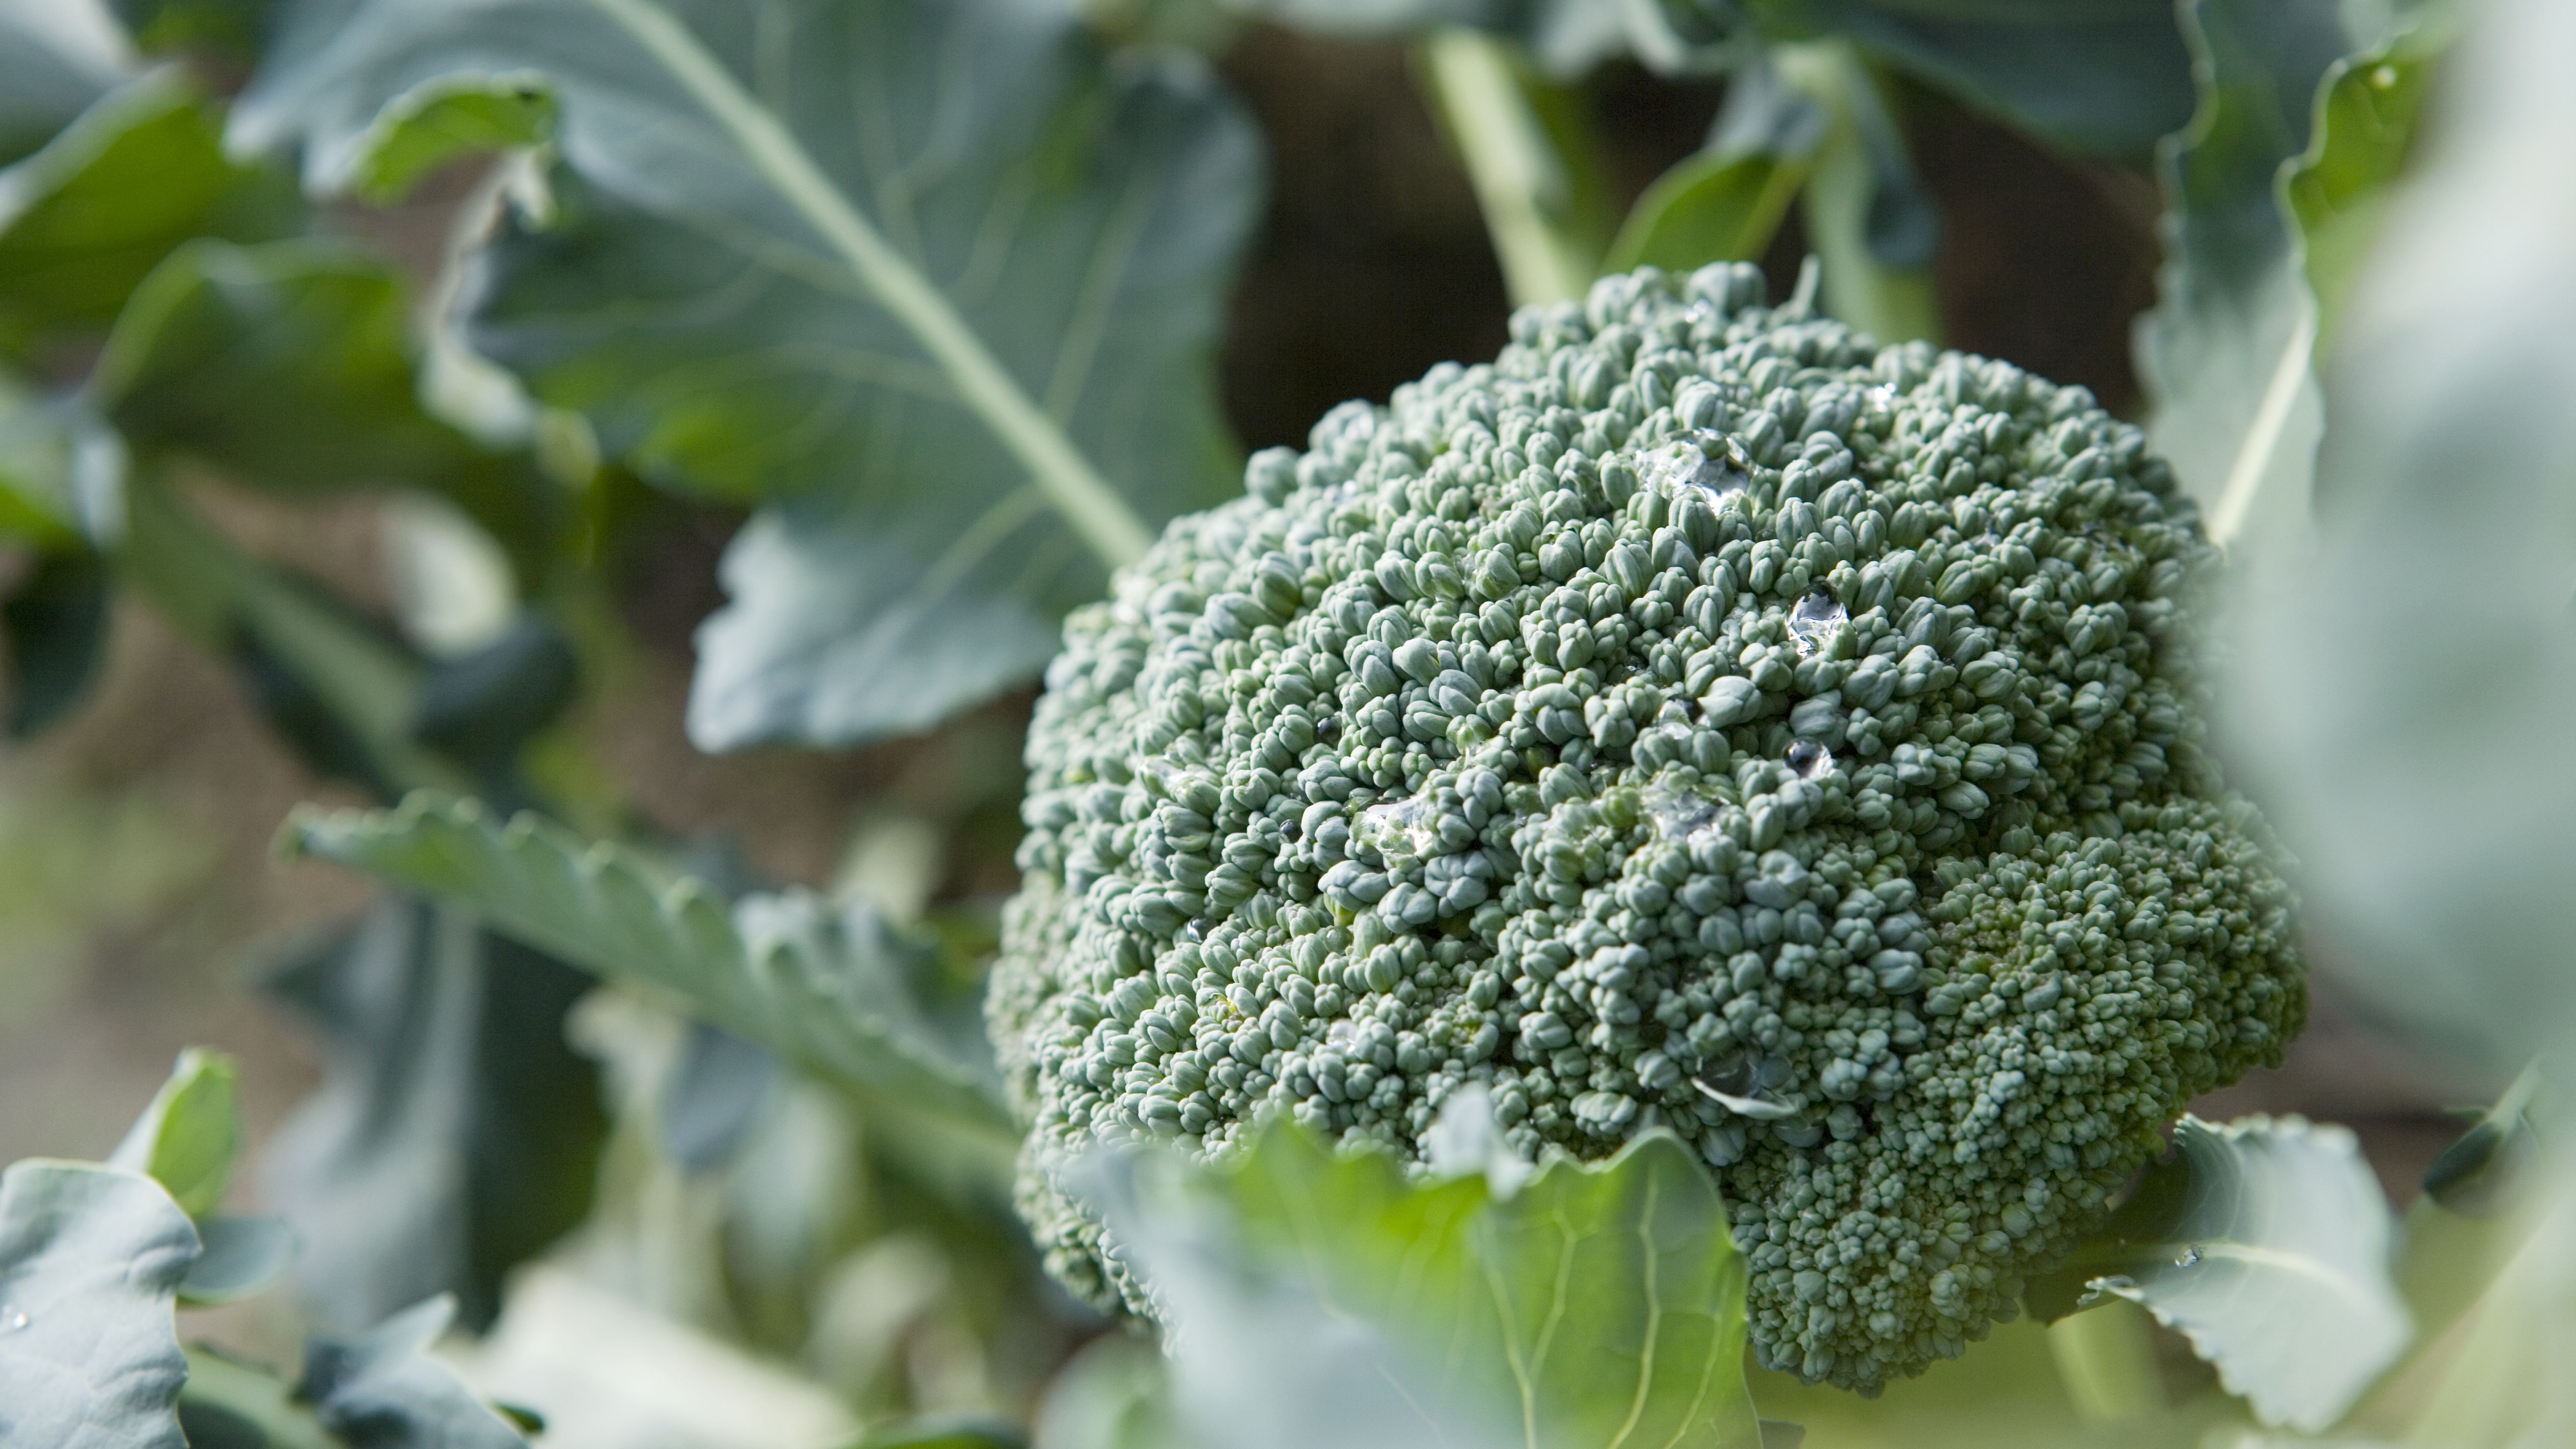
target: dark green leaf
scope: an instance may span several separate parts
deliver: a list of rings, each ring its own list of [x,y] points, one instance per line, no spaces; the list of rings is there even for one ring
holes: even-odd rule
[[[526,947],[488,935],[460,911],[388,896],[354,933],[288,968],[272,988],[322,1036],[325,1083],[278,1131],[263,1172],[270,1199],[285,1204],[306,1245],[298,1280],[326,1323],[365,1324],[430,1293],[455,1292],[472,1323],[488,1323],[497,1310],[501,1276],[577,1223],[588,1208],[604,1121],[594,1069],[563,1040],[562,1016],[589,985],[586,977]]]
[[[187,1217],[158,1184],[139,1174],[102,1166],[30,1159],[0,1171],[0,1444],[101,1449],[185,1449],[174,1410],[187,1371],[172,1323],[175,1291],[200,1245]]]
[[[1426,1433],[1474,1444],[1481,1424],[1500,1442],[1575,1446],[1686,1442],[1754,1449],[1761,1437],[1743,1381],[1745,1264],[1732,1244],[1716,1190],[1692,1151],[1666,1132],[1645,1133],[1605,1163],[1553,1162],[1504,1199],[1482,1174],[1411,1187],[1390,1155],[1334,1155],[1286,1121],[1269,1126],[1240,1160],[1201,1173],[1179,1198],[1110,1187],[1110,1230],[1172,1315],[1182,1408],[1215,1443],[1418,1443]],[[1282,1337],[1313,1336],[1295,1350]]]
[[[195,1305],[221,1304],[256,1295],[280,1283],[292,1268],[300,1247],[300,1238],[283,1219],[274,1217],[202,1216],[195,1223],[204,1249],[177,1290],[182,1301]]]
[[[727,568],[736,601],[703,638],[691,732],[710,749],[781,737],[847,742],[912,728],[1036,671],[1063,610],[1101,594],[1108,564],[1136,557],[1165,517],[1218,499],[1230,459],[1207,368],[1225,289],[1259,195],[1260,161],[1250,127],[1209,75],[1177,60],[1106,56],[1066,11],[987,0],[665,6],[652,0],[524,0],[464,9],[428,0],[376,0],[311,36],[245,94],[234,137],[250,147],[304,139],[311,179],[328,189],[356,185],[436,98],[541,83],[553,97],[556,207],[542,225],[517,217],[483,256],[471,337],[548,402],[587,415],[606,453],[665,486],[784,505],[743,547],[760,561]]]
[[[2191,117],[2191,64],[2175,25],[2172,0],[1743,0],[1743,9],[1756,25],[1778,39],[1839,38],[2057,146],[2110,156],[2139,157]]]
[[[57,0],[0,0],[0,165],[11,163],[40,149],[118,79],[111,58],[89,53],[69,31],[70,7]]]
[[[2576,52],[2576,7],[2511,0],[2484,7],[2446,66],[2419,160],[2351,297],[2327,380],[2332,429],[2319,461],[2318,547],[2263,579],[2262,607],[2243,614],[2238,666],[2217,697],[2231,706],[2232,759],[2244,764],[2300,862],[2312,919],[2335,940],[2339,974],[2412,1029],[2510,1068],[2576,1040],[2576,971],[2570,971],[2563,903],[2571,885],[2565,821],[2576,816],[2576,753],[2551,746],[2576,714],[2575,495],[2576,398],[2576,267],[2564,239],[2576,210],[2576,172],[2563,164],[2563,138],[2576,134],[2576,87],[2568,86],[2563,58]]]
[[[353,1449],[526,1449],[526,1441],[495,1408],[479,1398],[449,1369],[423,1352],[445,1331],[456,1314],[453,1301],[435,1297],[394,1316],[358,1338],[344,1342],[318,1338],[308,1345],[304,1375],[296,1396],[314,1405],[314,1418]]]
[[[201,649],[238,664],[272,719],[318,768],[355,777],[388,796],[424,784],[464,784],[464,773],[411,738],[422,665],[416,658],[337,600],[294,577],[258,565],[189,513],[166,489],[147,477],[136,479],[125,495],[125,530],[115,561]]]
[[[237,1094],[237,1068],[228,1056],[191,1047],[181,1053],[171,1075],[108,1161],[112,1166],[153,1177],[191,1218],[202,1218],[219,1207],[229,1183],[241,1136]]]
[[[422,682],[412,733],[423,742],[484,774],[504,770],[516,748],[549,723],[570,703],[577,683],[578,661],[570,642],[552,622],[539,614],[526,614],[478,650],[432,666]]]
[[[179,1402],[178,1417],[191,1449],[348,1449],[314,1420],[309,1406],[295,1402],[291,1385],[265,1369],[199,1346],[187,1352],[188,1381]]]
[[[545,568],[564,509],[561,493],[526,454],[487,447],[425,410],[419,397],[419,350],[411,335],[407,289],[390,265],[342,245],[297,240],[248,249],[205,240],[181,248],[144,283],[118,321],[89,387],[96,404],[137,450],[167,449],[193,455],[247,485],[298,495],[394,485],[443,495],[484,525],[530,576]]]
[[[1473,28],[1513,40],[1550,76],[1572,79],[1602,60],[1636,47],[1664,54],[1651,42],[1665,39],[1676,52],[1686,37],[1705,39],[1694,26],[1667,26],[1656,14],[1632,13],[1632,6],[1595,0],[1221,0],[1230,11],[1275,23],[1328,32],[1369,36],[1447,27]],[[1708,0],[1675,5],[1658,2],[1656,10],[1704,11]]]
[[[2264,1422],[2316,1433],[2335,1421],[2411,1339],[2409,1316],[2390,1276],[2391,1222],[2388,1208],[2348,1129],[2259,1116],[2217,1127],[2187,1115],[2175,1129],[2175,1153],[2150,1167],[2136,1195],[2098,1235],[2032,1288],[2033,1305],[2043,1312],[2081,1291],[2130,1299],[2188,1337],[2200,1356],[2214,1364],[2228,1390],[2249,1402]]]
[[[92,337],[107,328],[147,274],[190,237],[212,235],[252,242],[291,231],[301,215],[291,179],[278,171],[234,165],[222,152],[217,115],[182,73],[162,69],[137,78],[97,103],[39,153],[16,165],[0,188],[0,351],[23,354],[59,336]]]
[[[5,729],[12,739],[26,739],[43,731],[79,705],[95,675],[106,643],[110,611],[107,570],[100,556],[83,548],[38,555],[28,580],[0,606],[0,631],[6,634],[11,689]]]
[[[803,895],[751,895],[730,909],[694,880],[676,879],[615,845],[593,844],[526,813],[503,826],[475,803],[421,792],[390,813],[301,812],[287,824],[286,847],[350,865],[412,889],[470,906],[498,928],[595,971],[674,992],[710,1021],[771,1047],[796,1064],[857,1090],[947,1114],[977,1132],[1016,1138],[984,1064],[965,1060],[923,1016],[904,981],[908,959],[919,951],[864,905],[833,909]]]
[[[448,162],[536,145],[551,137],[556,117],[552,93],[521,80],[467,78],[450,87],[432,87],[404,99],[404,117],[363,160],[349,182],[354,193],[377,202],[394,202],[427,175]]]
[[[239,64],[254,60],[276,17],[278,0],[112,0],[112,8],[131,34],[138,49],[146,53],[191,52],[214,56]]]

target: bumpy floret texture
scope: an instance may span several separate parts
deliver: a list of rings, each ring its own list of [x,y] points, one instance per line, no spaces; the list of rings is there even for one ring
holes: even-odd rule
[[[989,1004],[998,1049],[1032,1128],[1021,1198],[1058,1275],[1099,1302],[1144,1301],[1095,1226],[1050,1182],[1050,1166],[1092,1144],[1147,1138],[1222,1156],[1270,1112],[1415,1156],[1447,1095],[1479,1081],[1520,1149],[1599,1158],[1653,1123],[1695,1142],[1717,1175],[1751,1267],[1752,1340],[1768,1365],[1864,1390],[1957,1352],[2014,1308],[2024,1277],[2086,1230],[2186,1099],[2275,1058],[2305,1013],[2289,903],[2261,826],[2205,756],[2187,602],[2215,557],[2161,463],[2084,391],[1924,344],[1882,347],[1798,303],[1769,309],[1749,268],[1610,278],[1581,305],[1523,311],[1495,364],[1439,367],[1381,408],[1346,404],[1315,427],[1310,450],[1253,457],[1246,498],[1176,522],[1106,601],[1074,615],[1031,731],[1023,870]]]

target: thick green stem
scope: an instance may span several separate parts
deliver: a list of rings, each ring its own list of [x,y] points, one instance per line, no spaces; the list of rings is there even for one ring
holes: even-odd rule
[[[2091,1423],[2109,1423],[2154,1413],[2167,1405],[2154,1354],[2151,1322],[2142,1307],[2117,1299],[2067,1317],[2048,1327],[2047,1339],[2064,1387],[2079,1416]]]
[[[1028,471],[1033,481],[1100,557],[1112,567],[1135,561],[1152,541],[1153,533],[1074,445],[1059,423],[1032,399],[937,288],[893,246],[822,171],[790,131],[672,16],[650,0],[591,0],[650,52],[732,138],[750,165],[815,228],[874,296],[901,322],[944,371],[961,396]]]
[[[1572,114],[1571,99],[1531,78],[1507,43],[1467,28],[1435,31],[1421,46],[1420,67],[1430,98],[1465,166],[1514,305],[1547,304],[1581,298],[1599,273],[1609,240],[1594,164],[1579,119]]]

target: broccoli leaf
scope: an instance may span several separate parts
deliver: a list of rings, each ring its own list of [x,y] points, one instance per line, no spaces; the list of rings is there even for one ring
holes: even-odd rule
[[[1651,264],[1673,271],[1688,271],[1717,260],[1757,260],[1769,244],[1804,182],[1828,123],[1822,108],[1805,92],[1782,83],[1773,66],[1759,62],[1742,67],[1731,77],[1725,100],[1706,146],[1659,176],[1637,200],[1611,246],[1604,269],[1615,272]]]
[[[211,235],[252,242],[282,236],[300,222],[302,209],[288,175],[263,168],[237,166],[222,155],[217,113],[180,70],[164,69],[142,75],[103,98],[39,152],[13,167],[0,189],[0,349],[23,355],[51,342],[105,331],[145,276],[192,236]]]
[[[431,1449],[525,1449],[526,1440],[448,1368],[424,1352],[455,1319],[454,1301],[439,1296],[409,1308],[351,1341],[317,1338],[308,1344],[304,1375],[296,1396],[312,1404],[314,1417],[324,1427],[358,1449]]]
[[[2576,181],[2555,150],[2576,128],[2576,96],[2557,63],[2576,43],[2576,9],[2552,3],[2486,6],[2447,62],[2416,178],[2402,187],[2382,241],[2356,283],[2328,378],[2333,429],[2320,459],[2319,546],[2266,578],[2259,605],[2240,617],[2237,667],[2226,689],[2232,745],[2298,856],[2313,916],[2337,943],[2339,971],[2398,1022],[2509,1067],[2576,1039],[2576,993],[2560,903],[2570,883],[2565,823],[2576,810],[2576,754],[2555,746],[2576,701],[2576,414],[2565,401],[2576,394],[2576,277],[2563,240],[2576,225]]]
[[[30,1159],[0,1171],[0,1442],[91,1449],[185,1449],[175,1411],[186,1369],[173,1322],[174,1295],[200,1245],[188,1218],[160,1185],[140,1174],[106,1166]]]
[[[2282,172],[2310,152],[2317,98],[2343,58],[2383,38],[2337,0],[2190,0],[2180,9],[2193,47],[2201,101],[2188,127],[2167,140],[2158,157],[2167,204],[2158,306],[2138,323],[2135,354],[2152,401],[2151,438],[2204,509],[2214,541],[2256,550],[2297,531],[2307,515],[2324,412],[2313,364],[2321,317],[2301,261],[2296,219],[2280,194]],[[2349,163],[2342,154],[2310,164],[2338,173]],[[2349,128],[2328,138],[2353,144]]]
[[[286,826],[286,845],[473,908],[499,929],[590,970],[674,992],[705,1017],[863,1095],[888,1097],[946,1115],[989,1136],[1015,1138],[985,1066],[966,1057],[924,1020],[902,977],[914,948],[865,906],[830,907],[802,894],[754,894],[731,909],[695,880],[673,878],[628,850],[587,841],[529,814],[502,825],[475,802],[421,792],[393,812],[299,812]]]
[[[426,411],[419,398],[419,357],[410,335],[407,290],[391,266],[341,244],[302,240],[245,248],[207,239],[180,248],[139,287],[117,322],[89,386],[90,397],[136,450],[166,449],[194,456],[246,485],[297,495],[396,484],[446,496],[485,526],[530,576],[546,567],[563,510],[560,492],[526,453],[488,447]]]
[[[2420,25],[2368,51],[2336,62],[2322,84],[2315,132],[2306,151],[2283,178],[2284,196],[2296,226],[2304,273],[2319,308],[2318,353],[2327,356],[2356,277],[2381,230],[2398,173],[2411,150],[2429,76],[2447,38]]]
[[[2141,155],[2191,116],[2190,59],[2176,30],[2172,0],[1744,0],[1744,10],[1756,25],[1777,38],[1802,39],[1837,36],[1967,102],[2065,149],[2115,156]]]
[[[1733,1246],[1715,1189],[1691,1151],[1665,1131],[1645,1133],[1604,1163],[1551,1162],[1509,1198],[1496,1197],[1484,1173],[1410,1187],[1397,1161],[1381,1154],[1334,1155],[1284,1120],[1267,1128],[1242,1159],[1201,1173],[1180,1193],[1157,1193],[1133,1165],[1102,1174],[1110,1230],[1173,1318],[1180,1408],[1216,1441],[1286,1445],[1530,1442],[1572,1446],[1686,1442],[1750,1448],[1762,1442],[1743,1379],[1745,1263]]]
[[[56,0],[0,0],[0,165],[11,163],[40,149],[118,79],[112,58],[92,53],[66,23],[72,9]]]
[[[2097,1236],[2029,1290],[2033,1309],[2050,1318],[2104,1293],[2134,1301],[2186,1336],[2231,1392],[2247,1400],[2264,1422],[2317,1433],[2336,1420],[2411,1341],[2411,1322],[2390,1274],[2392,1223],[2375,1179],[2348,1129],[2256,1116],[2218,1127],[2187,1115],[2175,1129],[2175,1153],[2150,1167],[2135,1192]]]
[[[724,572],[735,601],[703,635],[691,734],[709,749],[785,737],[845,743],[915,728],[1037,671],[1063,610],[1101,594],[1108,566],[1137,556],[1163,518],[1216,500],[1230,457],[1208,368],[1226,284],[1259,196],[1260,163],[1250,126],[1210,76],[1182,61],[1107,56],[1060,8],[984,0],[746,6],[540,0],[462,7],[422,0],[376,0],[321,13],[291,33],[235,111],[235,142],[254,149],[303,140],[311,181],[328,190],[360,183],[421,116],[450,126],[441,96],[547,94],[556,169],[548,218],[514,217],[480,259],[470,338],[547,402],[586,414],[608,454],[662,485],[773,505]]]
[[[562,1038],[563,1013],[589,985],[586,977],[531,949],[489,935],[459,911],[389,896],[353,931],[292,964],[270,985],[322,1038],[325,1083],[279,1130],[264,1164],[263,1183],[309,1243],[299,1277],[325,1323],[349,1327],[370,1324],[426,1296],[454,1292],[472,1321],[487,1324],[498,1309],[501,1276],[578,1222],[589,1207],[604,1122],[594,1070]]]
[[[228,1056],[190,1047],[180,1055],[172,1073],[109,1160],[109,1165],[155,1178],[190,1218],[202,1218],[220,1205],[231,1176],[240,1136],[236,1067]]]

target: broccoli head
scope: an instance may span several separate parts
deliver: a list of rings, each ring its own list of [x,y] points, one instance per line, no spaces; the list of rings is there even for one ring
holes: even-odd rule
[[[2206,755],[2189,602],[2216,558],[2163,464],[2085,391],[1924,343],[1883,347],[1795,301],[1766,308],[1754,269],[1719,265],[1684,278],[1648,270],[1599,282],[1583,304],[1520,311],[1496,363],[1437,367],[1382,408],[1349,403],[1320,421],[1304,454],[1273,448],[1249,460],[1247,497],[1175,522],[1106,600],[1073,615],[1031,729],[1023,873],[988,1000],[996,1044],[1031,1130],[1021,1198],[1055,1272],[1094,1301],[1144,1303],[1096,1226],[1049,1181],[1050,1165],[1094,1143],[1157,1138],[1222,1156],[1270,1112],[1416,1157],[1446,1096],[1482,1082],[1515,1145],[1597,1158],[1656,1123],[1699,1145],[1751,1263],[1752,1342],[1767,1365],[1865,1390],[1955,1353],[2014,1310],[2025,1275],[2070,1247],[2188,1099],[2277,1057],[2306,1011],[2289,898],[2263,827]]]

